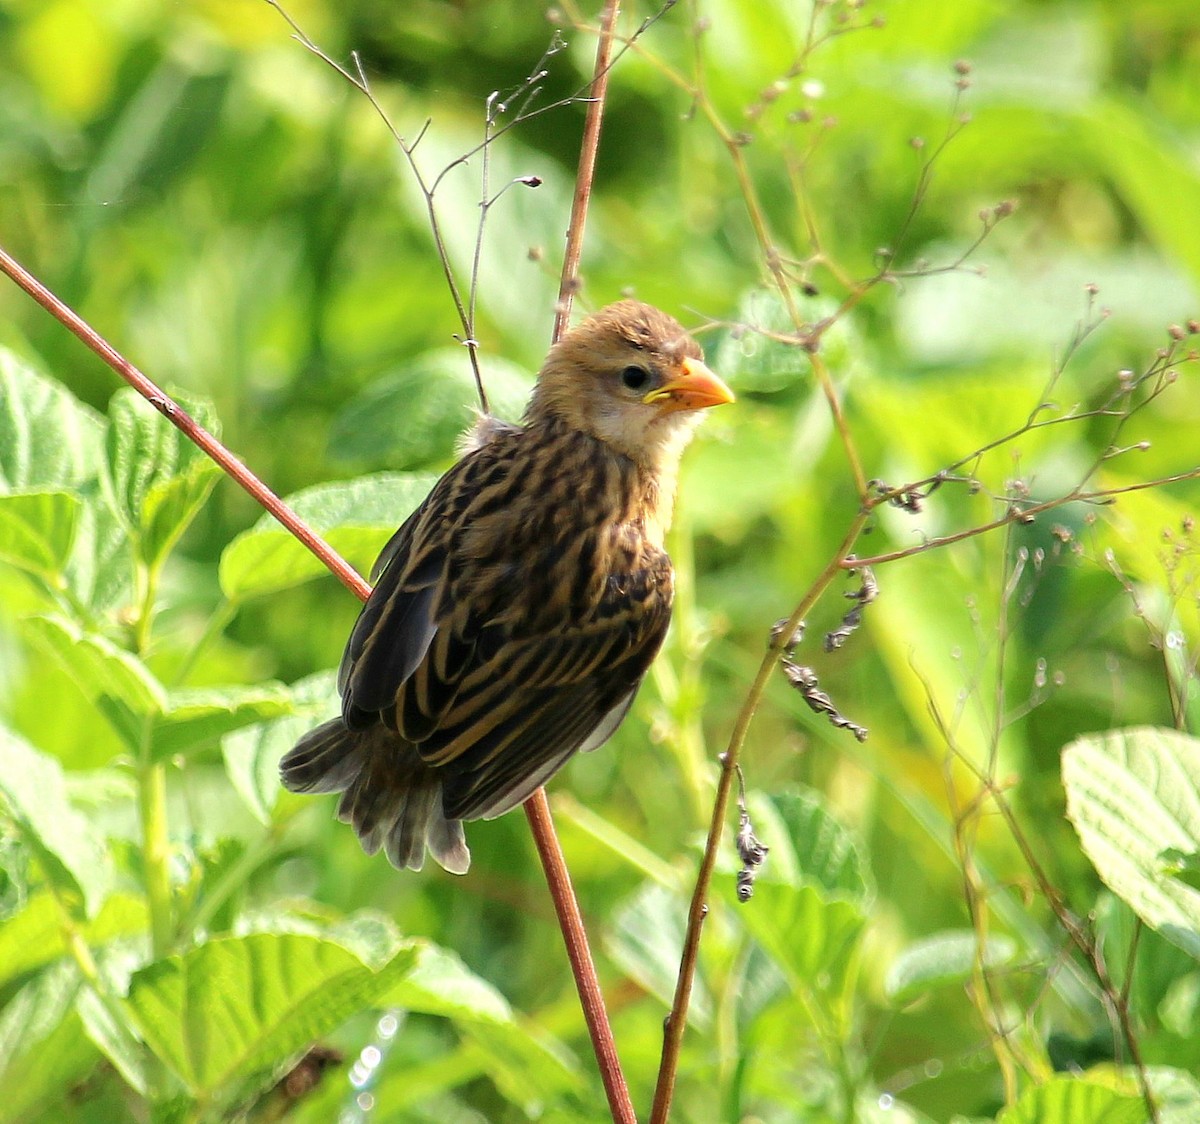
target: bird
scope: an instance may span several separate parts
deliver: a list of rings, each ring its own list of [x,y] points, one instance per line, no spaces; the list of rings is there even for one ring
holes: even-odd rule
[[[386,544],[372,571],[373,588],[347,641],[337,677],[342,713],[304,735],[280,761],[281,784],[293,793],[342,793],[336,816],[353,826],[367,855],[383,849],[393,867],[421,870],[427,850],[446,871],[465,875],[471,862],[462,822],[496,818],[526,800],[575,754],[599,748],[620,725],[668,630],[673,597],[673,569],[663,543],[672,515],[680,457],[705,409],[735,400],[728,386],[704,364],[701,349],[676,319],[648,304],[626,298],[583,319],[549,348],[520,425],[481,415],[460,445],[461,456]]]

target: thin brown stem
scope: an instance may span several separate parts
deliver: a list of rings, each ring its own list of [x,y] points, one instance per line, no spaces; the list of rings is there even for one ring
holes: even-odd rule
[[[737,718],[722,763],[708,834],[690,905],[684,944],[672,1007],[664,1026],[664,1044],[649,1124],[666,1124],[672,1100],[690,999],[697,967],[702,928],[708,912],[707,900],[724,828],[740,752],[745,742],[750,725],[789,637],[839,572],[866,523],[867,515],[862,512],[854,522],[834,555],[812,584],[785,624],[776,630]]]
[[[559,845],[544,788],[539,788],[524,806],[557,915],[613,1120],[623,1124],[635,1124],[636,1116],[622,1070],[584,926],[563,854]],[[619,0],[606,0],[585,121],[552,338],[555,343],[567,328],[573,295],[578,283],[578,272],[601,127],[603,121],[615,26],[620,7]]]
[[[558,341],[568,325],[573,297],[579,283],[579,270],[586,220],[594,179],[594,171],[604,113],[616,22],[620,8],[619,0],[607,0],[601,17],[594,71],[581,143],[581,147],[553,330],[553,340]]]
[[[523,805],[534,838],[561,929],[613,1120],[619,1124],[636,1124],[636,1117],[621,1067],[583,922],[568,870],[557,836],[544,788],[539,788]]]

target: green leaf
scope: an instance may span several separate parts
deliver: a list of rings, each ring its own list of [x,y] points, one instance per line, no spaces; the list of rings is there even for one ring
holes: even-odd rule
[[[468,969],[456,954],[423,940],[417,943],[418,959],[413,971],[386,996],[389,1003],[408,1010],[451,1018],[482,1058],[482,1068],[509,1098],[535,1116],[539,1105],[581,1084],[577,1060],[558,1040],[516,1019],[507,1001],[492,985]]]
[[[484,1070],[508,1100],[522,1107],[530,1118],[541,1117],[548,1102],[582,1086],[580,1066],[574,1057],[548,1035],[540,1034],[532,1027],[502,1026],[487,1022],[475,1022],[463,1028],[463,1035],[482,1055]]]
[[[46,615],[28,618],[22,623],[27,635],[58,660],[86,697],[95,704],[129,748],[137,752],[141,745],[144,718],[161,714],[167,705],[167,693],[146,666],[131,653],[120,648],[104,637],[85,632],[73,622],[63,617]]]
[[[500,1024],[513,1024],[513,1014],[508,1002],[492,985],[469,969],[456,954],[426,941],[415,943],[417,958],[412,970],[386,997],[389,1005],[463,1021],[482,1021]]]
[[[61,912],[51,893],[41,892],[33,895],[19,912],[5,919],[0,929],[0,985],[67,955]],[[81,936],[90,947],[96,947],[118,937],[138,934],[147,927],[147,912],[144,898],[116,892],[106,899],[94,918],[81,927]]]
[[[1145,1106],[1140,1097],[1080,1078],[1056,1077],[1044,1084],[1027,1090],[1016,1103],[998,1114],[997,1124],[1080,1124],[1085,1121],[1089,1124],[1144,1124],[1146,1117]]]
[[[0,494],[0,559],[53,583],[65,570],[74,540],[81,504],[79,498],[68,492],[57,490]]]
[[[1110,98],[1096,104],[1094,126],[1086,134],[1095,147],[1101,164],[1121,190],[1124,199],[1163,251],[1184,263],[1192,276],[1200,275],[1200,233],[1188,219],[1200,205],[1200,179],[1195,166],[1178,147],[1175,136],[1167,133],[1146,112]],[[1173,185],[1170,193],[1160,190],[1163,182]]]
[[[1200,1118],[1200,1082],[1191,1073],[1167,1066],[1146,1066],[1146,1076],[1158,1106],[1160,1124],[1192,1124]]]
[[[1195,855],[1200,849],[1200,740],[1168,729],[1139,727],[1083,737],[1070,744],[1063,752],[1062,771],[1067,797],[1067,811],[1081,839],[1084,850],[1104,882],[1148,924],[1194,957],[1200,958],[1200,893],[1173,875],[1170,854]]]
[[[146,494],[141,513],[143,528],[140,542],[141,556],[149,566],[156,567],[165,559],[200,510],[222,473],[220,467],[210,459],[206,457],[190,465],[186,470],[166,481],[156,483]]]
[[[68,585],[78,600],[100,615],[131,602],[135,573],[134,556],[128,531],[104,495],[98,481],[85,486],[83,493],[84,500],[77,526],[74,547],[67,570]]]
[[[134,537],[140,559],[150,567],[159,565],[195,516],[221,473],[217,466],[160,413],[132,389],[122,388],[110,400],[106,482],[115,508],[123,518]],[[216,417],[209,404],[176,398],[179,405],[210,432],[217,433]]]
[[[297,713],[246,727],[223,737],[221,745],[226,771],[233,786],[254,816],[264,824],[268,824],[280,791],[279,760],[309,728],[335,712],[335,672],[323,671],[293,684],[290,689],[291,703]]]
[[[22,988],[6,1005],[0,1017],[0,1080],[5,1092],[0,1101],[0,1122],[67,1119],[69,1093],[94,1067],[101,1056],[85,1034],[79,1017],[71,1007],[79,989],[78,975],[73,965],[64,963],[58,969],[43,973]]]
[[[813,884],[827,896],[844,896],[861,903],[873,896],[873,886],[861,843],[853,833],[835,817],[823,796],[812,790],[798,787],[769,797],[753,797],[750,806],[756,835],[771,849],[758,877],[766,881],[781,881],[792,885]]]
[[[0,347],[0,491],[32,490],[52,486],[74,486],[95,477],[103,435],[103,422],[91,409],[83,405],[58,383],[40,374],[9,350]]]
[[[1186,853],[1177,848],[1172,847],[1164,850],[1160,856],[1164,873],[1194,890],[1200,890],[1200,853],[1194,851]]]
[[[345,482],[320,485],[287,498],[288,505],[345,558],[365,573],[399,524],[419,505],[437,480],[429,474],[385,473]],[[269,515],[262,517],[254,527],[235,538],[222,553],[219,575],[222,592],[233,602],[277,592],[328,573],[324,565]]]
[[[256,686],[174,690],[170,692],[165,708],[154,720],[151,736],[152,756],[156,761],[195,750],[241,728],[290,713],[292,704],[289,692],[281,684],[265,684]]]
[[[368,467],[414,468],[449,455],[458,437],[470,424],[479,399],[465,348],[432,351],[417,357],[409,365],[373,382],[343,406],[334,418],[330,435],[330,449],[339,460],[363,463]],[[493,413],[510,421],[519,418],[532,384],[530,374],[496,357],[480,360],[484,383]]]
[[[155,963],[133,974],[128,1002],[148,1047],[177,1073],[192,1094],[207,1098],[234,1080],[248,1078],[276,1064],[337,1027],[351,1015],[377,1002],[413,968],[417,955],[415,948],[402,948],[376,972],[345,948],[332,942],[297,934],[258,933],[243,937],[216,938],[185,953]]]
[[[826,900],[815,887],[808,885],[795,887],[770,882],[756,885],[754,897],[739,910],[739,918],[764,950],[783,970],[793,988],[824,997],[832,1012],[840,1019],[848,1018],[848,999],[856,975],[857,957],[866,923],[865,915],[857,905],[844,899]]]
[[[967,980],[973,974],[977,953],[977,936],[968,930],[939,933],[915,942],[901,952],[890,967],[884,985],[885,995],[896,1004],[904,1004],[938,987]],[[984,967],[991,968],[1010,963],[1016,954],[1016,943],[1004,936],[987,937],[983,957]]]
[[[106,896],[112,880],[112,872],[103,847],[87,821],[68,801],[62,770],[58,762],[36,750],[16,734],[0,725],[0,793],[20,834],[41,860],[49,878],[67,894],[82,901],[86,914],[92,916]]]
[[[606,934],[605,947],[609,955],[631,978],[669,1007],[673,998],[684,936],[688,904],[684,897],[655,883],[646,883],[616,911],[610,931]],[[701,1028],[711,1020],[712,1005],[708,990],[701,979],[697,976],[691,996],[689,1019]]]

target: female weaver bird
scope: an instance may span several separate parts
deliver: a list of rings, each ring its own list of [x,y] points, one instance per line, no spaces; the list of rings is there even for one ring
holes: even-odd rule
[[[377,582],[349,638],[338,674],[343,714],[305,735],[280,763],[282,783],[294,793],[343,792],[337,817],[354,826],[368,855],[383,848],[394,867],[421,869],[426,848],[447,871],[463,874],[471,863],[461,821],[497,817],[525,800],[579,751],[595,750],[618,728],[668,629],[674,576],[662,543],[671,518],[679,460],[703,408],[733,401],[732,392],[703,364],[700,349],[674,319],[646,304],[626,299],[591,315],[550,349],[520,427],[482,416],[465,442],[465,453],[387,543],[373,570]]]

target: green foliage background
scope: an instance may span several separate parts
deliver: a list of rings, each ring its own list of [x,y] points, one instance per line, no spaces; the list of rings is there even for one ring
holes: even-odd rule
[[[740,393],[689,452],[672,543],[683,590],[668,647],[619,735],[551,785],[563,840],[593,938],[635,1104],[648,1106],[689,893],[724,746],[776,619],[788,615],[828,562],[860,507],[840,438],[802,349],[729,324],[786,330],[720,126],[732,135],[809,322],[825,317],[885,260],[916,274],[877,287],[840,315],[822,345],[866,474],[894,485],[929,476],[1025,424],[1088,308],[1112,313],[1072,351],[1044,416],[1097,411],[1126,369],[1142,373],[1170,346],[1179,375],[1133,415],[1110,456],[1113,419],[1098,414],[1038,429],[966,463],[981,489],[944,484],[917,515],[884,505],[855,549],[881,555],[996,519],[1018,482],[1036,500],[1065,495],[1087,478],[1106,489],[1183,476],[1105,506],[1078,504],[876,568],[881,594],[845,649],[819,651],[845,610],[837,582],[814,609],[798,657],[870,739],[863,745],[812,713],[778,675],[757,714],[743,758],[756,830],[772,850],[751,904],[736,903],[731,849],[716,884],[677,1097],[676,1120],[1145,1120],[1128,1040],[1133,1039],[1164,1121],[1198,1117],[1200,758],[1191,739],[1148,730],[1076,742],[1063,788],[1059,751],[1078,737],[1136,726],[1196,731],[1198,371],[1167,327],[1200,315],[1200,16],[1187,0],[840,4],[708,0],[668,11],[615,66],[583,263],[585,307],[632,292],[700,326],[709,361]],[[333,1119],[341,1109],[377,1120],[604,1120],[604,1104],[542,879],[521,815],[470,827],[471,876],[397,874],[332,820],[333,802],[278,793],[277,756],[334,705],[329,677],[358,605],[57,324],[7,284],[0,294],[0,957],[0,1120]],[[452,456],[473,392],[421,192],[363,96],[296,44],[276,11],[252,0],[13,0],[0,6],[0,243],[200,417],[362,569]],[[337,60],[355,49],[399,128],[431,178],[482,139],[484,99],[520,85],[556,30],[538,4],[295,0],[287,10]],[[476,335],[497,409],[515,417],[548,341],[584,106],[577,101],[522,122],[491,147],[493,185],[536,173],[543,186],[507,190],[485,227]],[[453,267],[466,278],[477,232],[479,157],[448,173],[436,195]],[[564,11],[538,105],[575,94],[589,75],[595,39]],[[276,1083],[314,1039],[347,1055],[312,1091]],[[1018,203],[960,269],[946,270],[980,234],[980,210]],[[1080,918],[1088,962],[1060,918]],[[365,1046],[379,1048],[380,1064],[351,1067]],[[809,23],[832,37],[806,54]]]

